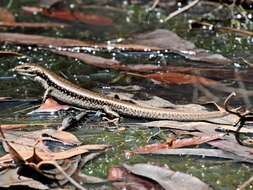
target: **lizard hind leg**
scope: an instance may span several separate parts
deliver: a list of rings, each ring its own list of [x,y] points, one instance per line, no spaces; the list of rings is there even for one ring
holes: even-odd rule
[[[103,111],[107,114],[110,118],[107,117],[104,117],[102,118],[110,123],[115,124],[113,125],[118,126],[119,121],[120,117],[120,116],[117,112],[113,111],[110,107],[106,106],[103,108]],[[112,118],[113,119],[109,119],[111,118]]]

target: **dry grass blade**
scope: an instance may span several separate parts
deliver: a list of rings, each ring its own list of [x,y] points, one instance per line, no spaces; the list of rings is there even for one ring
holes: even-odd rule
[[[251,176],[251,177],[238,187],[237,188],[236,190],[245,190],[247,187],[248,186],[253,182],[253,176]]]
[[[164,21],[166,22],[167,21],[176,16],[189,9],[198,4],[200,0],[195,0],[191,2],[187,5],[182,8],[181,8],[176,11],[172,13],[167,17],[166,17]]]

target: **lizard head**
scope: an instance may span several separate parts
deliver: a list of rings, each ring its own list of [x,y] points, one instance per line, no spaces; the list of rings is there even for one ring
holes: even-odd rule
[[[15,67],[10,71],[14,71],[22,75],[33,77],[35,77],[41,74],[43,74],[43,68],[37,65],[33,64],[21,64],[23,65],[19,65]]]

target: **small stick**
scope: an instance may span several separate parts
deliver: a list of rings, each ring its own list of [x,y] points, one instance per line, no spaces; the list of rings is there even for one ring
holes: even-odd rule
[[[197,5],[197,2],[198,4],[200,0],[195,0],[193,1],[187,5],[180,9],[176,10],[176,11],[171,13],[170,15],[169,13],[169,16],[165,18],[164,22],[165,20],[165,22],[178,15],[179,14],[180,14],[185,11],[196,5]]]
[[[251,176],[251,177],[238,187],[236,190],[243,190],[249,185],[253,182],[253,176]]]
[[[151,10],[155,9],[155,7],[159,4],[160,0],[154,0],[153,5],[147,10],[149,11],[153,11]]]

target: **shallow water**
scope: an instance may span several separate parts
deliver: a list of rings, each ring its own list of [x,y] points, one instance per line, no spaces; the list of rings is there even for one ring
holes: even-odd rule
[[[197,18],[199,14],[198,9],[194,9],[184,16],[180,15],[167,23],[158,22],[166,13],[158,9],[150,13],[145,12],[145,7],[137,5],[125,6],[125,10],[119,11],[103,11],[99,8],[88,9],[89,12],[110,16],[114,21],[114,25],[106,27],[84,25],[77,22],[74,28],[37,30],[25,29],[10,29],[0,28],[1,32],[15,32],[86,40],[93,40],[100,42],[128,37],[140,32],[150,31],[159,28],[164,28],[174,31],[183,38],[194,42],[196,46],[209,50],[215,53],[219,53],[232,59],[233,64],[227,66],[221,65],[214,65],[198,62],[189,61],[180,56],[169,54],[162,57],[157,56],[150,58],[150,55],[141,54],[134,52],[113,54],[109,52],[96,52],[96,54],[108,57],[114,57],[127,63],[148,63],[159,65],[163,60],[167,61],[167,65],[176,66],[195,66],[207,68],[226,69],[231,72],[243,71],[244,84],[247,89],[252,89],[252,81],[246,79],[252,77],[251,67],[244,62],[252,63],[253,37],[241,37],[237,35],[228,33],[217,33],[212,31],[197,29],[190,29],[187,23],[188,19]],[[1,44],[0,50],[18,51],[23,57],[5,56],[0,57],[0,97],[10,97],[18,99],[38,99],[42,97],[44,90],[36,83],[23,77],[17,76],[8,70],[24,62],[30,62],[42,65],[64,76],[69,80],[89,89],[105,93],[112,91],[118,92],[119,86],[126,86],[139,85],[141,90],[130,91],[138,97],[149,97],[155,95],[166,99],[174,103],[184,104],[189,103],[201,103],[213,100],[201,91],[196,97],[194,85],[169,85],[159,84],[147,79],[124,75],[120,72],[107,69],[99,69],[81,62],[77,60],[56,55],[43,48],[28,46]],[[131,158],[125,158],[125,152],[146,144],[149,137],[156,133],[158,129],[145,129],[129,128],[123,131],[110,132],[102,129],[89,127],[84,125],[71,130],[84,143],[101,143],[110,144],[113,148],[104,155],[86,165],[84,172],[91,175],[105,177],[109,167],[125,163],[138,163],[147,162],[167,165],[172,169],[188,173],[198,177],[216,189],[226,190],[235,188],[252,175],[253,170],[251,165],[244,164],[220,159],[178,156],[135,156]],[[58,115],[54,116],[30,116],[26,114],[32,109],[26,109],[39,103],[33,102],[1,102],[0,123],[20,123],[61,122],[62,118]],[[12,3],[10,10],[14,12],[18,21],[46,22],[48,18],[38,15],[32,16],[21,11],[20,6],[36,6],[36,1],[16,1]],[[218,80],[224,84],[235,87],[241,86],[238,77],[223,75],[221,71],[218,76],[214,73],[203,73],[204,76]],[[218,90],[209,89],[218,99],[220,104],[228,94]],[[72,1],[68,4],[78,5],[77,1]],[[8,1],[3,1],[0,5],[5,6]],[[252,23],[245,26],[250,30]],[[88,11],[84,7],[81,11]]]

